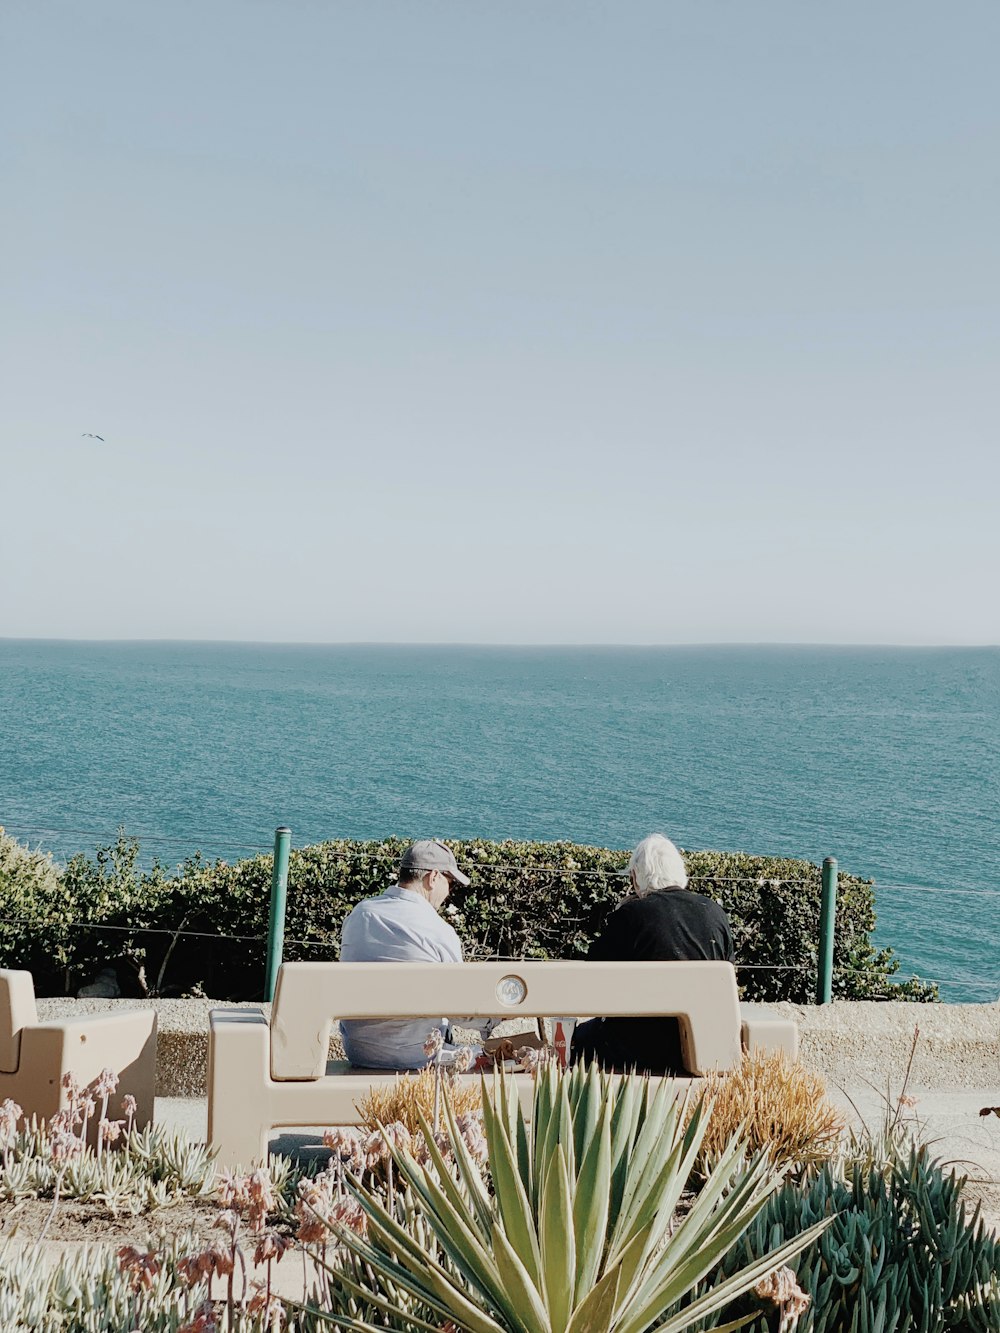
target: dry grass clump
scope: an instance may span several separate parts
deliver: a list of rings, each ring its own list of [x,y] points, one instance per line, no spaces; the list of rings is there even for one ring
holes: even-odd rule
[[[419,1112],[432,1124],[434,1120],[436,1072],[432,1066],[415,1073],[399,1075],[394,1084],[371,1088],[357,1106],[364,1123],[369,1130],[375,1130],[379,1123],[387,1125],[400,1121],[413,1135],[420,1130]],[[441,1095],[447,1098],[457,1117],[467,1113],[482,1113],[481,1090],[479,1080],[458,1080],[441,1071]]]
[[[742,1129],[751,1152],[769,1146],[775,1165],[803,1167],[824,1162],[836,1154],[845,1125],[842,1114],[827,1100],[824,1080],[779,1053],[745,1055],[740,1065],[729,1073],[713,1075],[706,1080],[706,1089],[713,1106],[701,1152],[700,1167],[716,1160],[733,1136]]]

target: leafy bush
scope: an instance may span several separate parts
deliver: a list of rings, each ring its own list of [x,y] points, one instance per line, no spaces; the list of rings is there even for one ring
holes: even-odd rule
[[[156,861],[149,872],[139,868],[139,842],[120,832],[115,844],[98,848],[93,860],[80,853],[64,867],[57,866],[49,855],[23,847],[0,829],[0,966],[31,970],[40,995],[73,989],[106,962],[122,965],[137,978],[135,988],[144,993],[156,988],[145,985],[146,946],[134,928],[159,921],[165,911],[166,873]],[[121,978],[128,988],[128,976]]]
[[[270,855],[210,864],[195,855],[169,877],[157,863],[147,872],[139,867],[137,842],[121,833],[115,846],[98,849],[95,860],[76,855],[56,878],[8,850],[12,871],[0,874],[0,916],[24,920],[0,935],[0,966],[29,966],[41,994],[74,989],[101,965],[126,963],[122,986],[139,994],[188,993],[194,986],[218,998],[259,998],[263,988],[266,927],[272,863]],[[629,853],[568,843],[493,842],[477,839],[448,842],[473,883],[454,891],[445,910],[462,939],[467,958],[582,958],[627,888],[620,875]],[[815,989],[821,870],[809,862],[731,853],[687,852],[691,886],[718,901],[731,918],[744,999],[810,1001]],[[291,852],[285,956],[288,960],[336,958],[342,921],[357,901],[393,883],[404,841],[333,841]],[[835,945],[834,994],[844,998],[935,999],[936,989],[915,979],[894,983],[899,964],[888,950],[875,950],[870,941],[875,919],[872,882],[841,874]],[[80,928],[101,921],[106,930]]]
[[[61,871],[49,854],[29,849],[7,835],[0,826],[0,966],[40,970],[43,976],[54,975],[66,962],[63,939],[58,923],[66,917],[66,896]]]
[[[742,1132],[752,1153],[767,1148],[775,1166],[797,1168],[820,1164],[838,1153],[845,1119],[827,1099],[824,1080],[799,1064],[787,1060],[782,1053],[758,1053],[744,1056],[741,1064],[727,1074],[709,1077],[707,1092],[713,1108],[702,1147],[701,1164],[710,1166],[723,1152],[734,1135]]]
[[[913,1146],[896,1151],[890,1161],[865,1169],[856,1164],[844,1179],[830,1164],[813,1173],[802,1186],[789,1183],[770,1200],[712,1277],[717,1283],[759,1253],[825,1218],[834,1218],[828,1229],[791,1264],[802,1289],[812,1297],[812,1306],[801,1324],[801,1333],[935,1333],[954,1328],[967,1333],[995,1333],[1000,1326],[1000,1244],[978,1218],[978,1208],[969,1218],[963,1198],[963,1181],[953,1173],[947,1174],[924,1147]],[[758,1315],[747,1327],[747,1333],[773,1333],[777,1320]],[[733,1318],[737,1311],[732,1308],[720,1317]]]

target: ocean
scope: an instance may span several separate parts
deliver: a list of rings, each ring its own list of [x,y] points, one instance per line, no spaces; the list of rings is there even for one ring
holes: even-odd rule
[[[473,836],[572,840],[624,848],[651,831],[664,831],[680,845],[820,859],[836,855],[843,870],[877,879],[878,943],[894,947],[905,970],[938,981],[948,1001],[995,1001],[1000,995],[1000,833],[1000,648],[604,647],[336,646],[0,640],[0,826],[61,858],[112,840],[119,824],[141,839],[144,854],[174,865],[195,850],[229,859],[271,848],[275,826],[289,824],[295,846],[335,836]]]

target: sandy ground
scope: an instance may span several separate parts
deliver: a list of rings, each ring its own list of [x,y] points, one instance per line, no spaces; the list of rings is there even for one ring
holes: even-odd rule
[[[150,1214],[120,1214],[115,1218],[101,1202],[61,1201],[53,1216],[51,1201],[30,1199],[0,1206],[0,1242],[9,1241],[26,1246],[34,1243],[43,1232],[46,1242],[72,1242],[76,1244],[143,1245],[150,1235],[179,1238],[193,1231],[203,1236],[210,1231],[217,1206],[210,1200],[183,1200]]]

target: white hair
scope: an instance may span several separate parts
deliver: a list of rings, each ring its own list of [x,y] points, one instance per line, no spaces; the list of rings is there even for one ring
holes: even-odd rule
[[[686,889],[688,878],[682,855],[674,844],[666,836],[657,833],[644,838],[634,850],[629,865],[636,894],[643,896],[657,889],[676,888]]]

